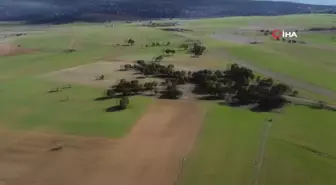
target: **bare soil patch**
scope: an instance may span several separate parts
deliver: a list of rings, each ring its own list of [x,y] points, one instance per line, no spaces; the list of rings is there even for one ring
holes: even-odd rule
[[[14,56],[16,55],[30,53],[37,52],[36,50],[20,47],[16,45],[6,44],[0,44],[0,56]]]
[[[134,70],[123,71],[119,69],[123,69],[125,64],[131,64],[133,63],[122,59],[116,59],[115,61],[111,62],[102,61],[94,63],[79,66],[71,68],[64,69],[52,72],[47,74],[41,75],[41,77],[46,78],[50,80],[64,83],[77,84],[88,85],[98,87],[107,88],[118,83],[121,79],[132,80],[138,79],[141,83],[154,81],[161,82],[165,80],[158,78],[150,78],[152,77],[143,78],[143,75]],[[200,67],[194,67],[186,65],[175,65],[175,68],[180,70],[193,71],[201,69]],[[97,80],[98,77],[104,73],[104,80]],[[187,64],[186,62],[182,64]]]
[[[196,102],[181,101],[159,100],[149,108],[145,115],[141,118],[126,137],[118,141],[104,138],[91,138],[68,136],[50,135],[35,133],[17,132],[0,129],[0,184],[13,185],[61,185],[72,185],[76,184],[87,185],[99,184],[100,185],[108,185],[112,184],[121,185],[149,185],[153,184],[168,185],[174,185],[181,169],[181,165],[183,160],[188,154],[192,148],[197,136],[203,121],[204,113]],[[58,144],[63,147],[59,150],[51,151]]]
[[[116,60],[116,62],[98,62],[90,64],[83,65],[71,68],[64,69],[46,74],[42,76],[48,79],[60,82],[67,83],[72,83],[100,87],[107,88],[115,84],[122,79],[131,80],[139,78],[141,75],[132,70],[128,71],[119,71],[125,64],[131,64],[131,62],[124,62],[120,60]],[[154,79],[150,78],[140,79],[138,80],[142,81],[153,81]],[[104,80],[97,80],[98,77],[104,73]],[[155,79],[155,80],[161,81],[159,79]]]
[[[103,173],[99,173],[89,184],[98,184],[103,185],[107,184],[130,185],[174,185],[181,170],[182,161],[188,154],[193,147],[202,123],[205,114],[196,102],[186,101],[159,100],[152,105],[146,113],[137,123],[133,128],[129,135],[118,144],[115,149],[115,153],[109,157],[114,159],[113,161],[109,160],[111,164],[105,163],[108,168]]]
[[[35,133],[19,132],[9,131],[1,129],[0,132],[0,184],[11,185],[46,185],[64,185],[83,184],[95,174],[95,169],[100,169],[99,162],[115,145],[115,141],[109,139],[95,138],[89,138],[43,134]],[[51,151],[54,147],[62,146],[60,150]]]

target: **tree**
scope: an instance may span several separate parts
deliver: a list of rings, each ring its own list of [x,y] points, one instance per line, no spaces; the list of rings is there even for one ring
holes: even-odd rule
[[[201,56],[205,52],[206,48],[205,46],[195,43],[192,49],[191,48],[191,53],[192,53],[197,57]]]
[[[173,64],[169,64],[167,67],[167,68],[172,69],[174,69],[175,66]]]
[[[162,61],[163,57],[161,54],[160,56],[154,57],[154,62],[156,62],[157,63]]]
[[[296,97],[298,96],[299,92],[296,90],[294,90],[294,92],[293,90],[289,96]]]
[[[104,80],[105,77],[104,74],[102,74],[96,79],[100,80]]]
[[[189,46],[188,45],[187,43],[183,43],[185,44],[181,44],[180,47],[181,48],[185,50],[187,50]]]
[[[183,94],[183,92],[177,88],[176,83],[171,81],[170,80],[167,84],[166,90],[164,92],[162,96],[164,98],[173,99],[177,99],[181,98],[181,97]]]
[[[156,86],[154,89],[154,93],[156,96],[159,92],[158,88]]]
[[[131,64],[125,64],[124,67],[125,70],[127,70],[133,67],[132,66]]]
[[[127,43],[131,45],[134,45],[135,43],[136,42],[132,39],[128,39]]]
[[[106,92],[106,96],[109,98],[113,98],[114,97],[116,93],[114,89],[108,89]]]
[[[174,55],[176,51],[173,49],[166,49],[164,52],[168,55],[169,54]]]
[[[126,96],[125,96],[121,98],[119,102],[119,105],[120,109],[124,110],[125,109],[126,109],[129,104],[129,98]]]
[[[145,90],[146,90],[150,91],[154,89],[154,84],[150,82],[146,82],[144,85]]]
[[[146,62],[143,60],[137,60],[136,63],[141,66],[146,66]]]

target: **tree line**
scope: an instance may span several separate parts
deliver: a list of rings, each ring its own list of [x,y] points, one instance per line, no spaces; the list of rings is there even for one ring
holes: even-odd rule
[[[298,92],[294,90],[285,84],[277,82],[271,78],[259,76],[250,69],[236,64],[232,64],[225,70],[212,70],[206,69],[195,71],[176,70],[174,64],[164,65],[157,62],[146,62],[142,60],[138,60],[135,65],[127,64],[124,66],[126,70],[133,70],[137,71],[146,77],[151,77],[164,79],[165,81],[159,84],[157,81],[141,83],[137,80],[128,81],[124,79],[122,80],[116,85],[106,91],[106,96],[111,98],[117,95],[124,96],[138,95],[146,91],[151,91],[155,94],[163,98],[176,99],[182,97],[183,93],[179,88],[179,85],[190,83],[195,85],[193,93],[206,96],[210,96],[220,100],[225,100],[226,103],[243,105],[254,104],[264,110],[268,110],[280,107],[286,103],[286,101],[282,95],[297,96]]]

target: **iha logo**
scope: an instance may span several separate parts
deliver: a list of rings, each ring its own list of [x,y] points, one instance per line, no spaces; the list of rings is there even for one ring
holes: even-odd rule
[[[296,32],[294,31],[291,32],[277,29],[276,29],[272,31],[272,37],[277,40],[280,40],[282,38],[297,38],[298,36]]]

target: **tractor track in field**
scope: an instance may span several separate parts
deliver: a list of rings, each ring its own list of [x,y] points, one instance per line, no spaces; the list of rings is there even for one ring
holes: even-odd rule
[[[264,126],[263,133],[262,131],[261,138],[260,147],[258,153],[255,163],[255,167],[252,184],[250,185],[258,185],[259,183],[260,175],[264,158],[265,154],[266,146],[269,135],[270,130],[273,122],[265,121]]]

